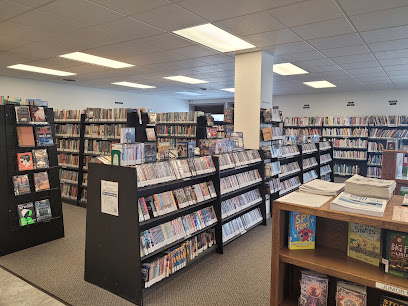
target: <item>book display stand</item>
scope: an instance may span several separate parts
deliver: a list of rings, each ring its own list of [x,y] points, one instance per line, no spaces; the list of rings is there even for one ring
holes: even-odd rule
[[[0,109],[0,168],[2,172],[0,190],[4,200],[0,203],[0,256],[64,237],[64,231],[60,189],[59,170],[55,140],[55,131],[53,110],[45,107],[46,122],[37,122],[17,123],[15,107],[10,105],[2,105]],[[35,128],[41,126],[49,126],[51,130],[53,143],[46,146],[40,145],[36,142],[29,146],[19,147],[17,131],[17,127],[31,127]],[[28,170],[21,170],[18,165],[17,154],[31,152],[38,149],[45,149],[48,156],[48,165],[40,168],[35,167]],[[18,205],[30,203],[35,207],[40,200],[48,201],[51,214],[43,218],[34,211],[21,210],[21,216],[24,212],[24,218],[19,216]],[[30,189],[24,194],[16,195],[13,177],[27,174]],[[46,172],[48,176],[49,188],[40,191],[36,191],[34,177],[42,172]]]

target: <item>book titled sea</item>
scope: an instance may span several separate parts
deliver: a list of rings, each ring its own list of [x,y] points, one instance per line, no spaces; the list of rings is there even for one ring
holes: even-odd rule
[[[386,245],[386,258],[388,261],[388,269],[385,269],[387,273],[392,275],[404,278],[408,278],[408,233],[404,233],[395,231],[387,230],[386,233],[386,237],[385,241]]]
[[[19,217],[19,220],[20,226],[25,226],[30,224],[34,224],[36,221],[36,217],[33,203],[31,202],[29,203],[19,204],[17,205],[17,209]]]
[[[52,217],[52,215],[50,203],[49,199],[42,199],[44,200],[36,201],[35,203],[35,207],[37,222],[44,222],[50,220]]]
[[[353,223],[349,223],[348,238],[348,256],[365,262],[379,267],[381,256],[381,228],[365,225]]]
[[[28,175],[26,174],[24,175],[13,176],[14,191],[15,195],[21,195],[31,193],[30,183],[29,182]]]
[[[316,218],[316,216],[303,213],[294,212],[290,212],[289,221],[289,234],[288,249],[314,249],[315,247]]]
[[[37,144],[39,146],[46,146],[54,144],[51,127],[49,126],[37,126],[35,129]]]

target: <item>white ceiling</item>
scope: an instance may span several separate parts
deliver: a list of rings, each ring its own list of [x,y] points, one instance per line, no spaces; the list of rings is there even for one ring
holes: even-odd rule
[[[274,76],[274,95],[398,88],[408,88],[408,2],[404,0],[170,0],[14,0],[10,1],[0,0],[0,75],[67,83],[62,78],[7,69],[7,66],[21,63],[78,73],[76,85],[130,91],[192,99],[174,92],[189,91],[203,94],[195,99],[231,97],[232,93],[224,92],[219,89],[234,87],[234,54],[223,54],[174,35],[172,31],[209,22],[257,46],[256,50],[263,50],[275,55],[275,63],[291,62],[311,73],[297,76]],[[75,51],[80,51],[137,65],[132,68],[116,70],[63,59],[56,56]],[[209,81],[209,84],[191,85],[171,81],[162,78],[171,75],[184,75]],[[303,81],[314,81],[323,79],[336,84],[338,88],[322,89],[313,89],[303,85]],[[156,86],[156,89],[142,90],[110,85],[119,81],[127,81]],[[206,87],[207,91],[201,91],[199,87]]]

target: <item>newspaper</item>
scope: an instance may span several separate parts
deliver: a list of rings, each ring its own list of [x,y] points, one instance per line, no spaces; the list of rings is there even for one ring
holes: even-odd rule
[[[396,182],[393,180],[386,180],[371,178],[367,178],[356,174],[356,175],[345,181],[345,192],[355,195],[363,197],[371,197],[385,199],[390,199],[396,187]]]
[[[382,217],[384,213],[386,207],[388,203],[388,200],[375,198],[363,197],[358,196],[344,192],[343,192],[335,198],[330,205],[330,209],[334,210],[374,216],[378,217]]]
[[[311,193],[315,194],[331,196],[336,196],[341,192],[344,190],[345,184],[343,183],[334,183],[323,180],[317,179],[316,179],[302,185],[299,190],[303,192]]]
[[[317,208],[319,208],[329,201],[332,197],[328,196],[319,195],[302,192],[298,191],[300,192],[293,192],[280,198],[279,199],[280,202],[284,202],[292,204],[302,205]]]

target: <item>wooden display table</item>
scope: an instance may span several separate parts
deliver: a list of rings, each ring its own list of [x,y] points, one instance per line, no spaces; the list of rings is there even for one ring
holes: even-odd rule
[[[389,294],[376,288],[376,282],[401,288],[408,289],[408,280],[394,276],[385,273],[383,267],[377,267],[354,259],[347,256],[348,236],[348,223],[351,222],[379,227],[385,229],[408,232],[408,223],[392,221],[393,207],[402,204],[403,196],[393,196],[389,202],[382,218],[330,210],[330,200],[320,208],[315,208],[282,202],[278,200],[274,201],[273,208],[272,258],[271,273],[271,305],[297,305],[297,298],[300,293],[299,282],[301,269],[308,269],[328,275],[329,279],[329,300],[328,305],[332,305],[335,301],[336,287],[336,280],[339,279],[358,283],[367,286],[368,305],[379,305],[381,294]],[[288,250],[289,211],[306,213],[317,216],[316,227],[316,250]]]

